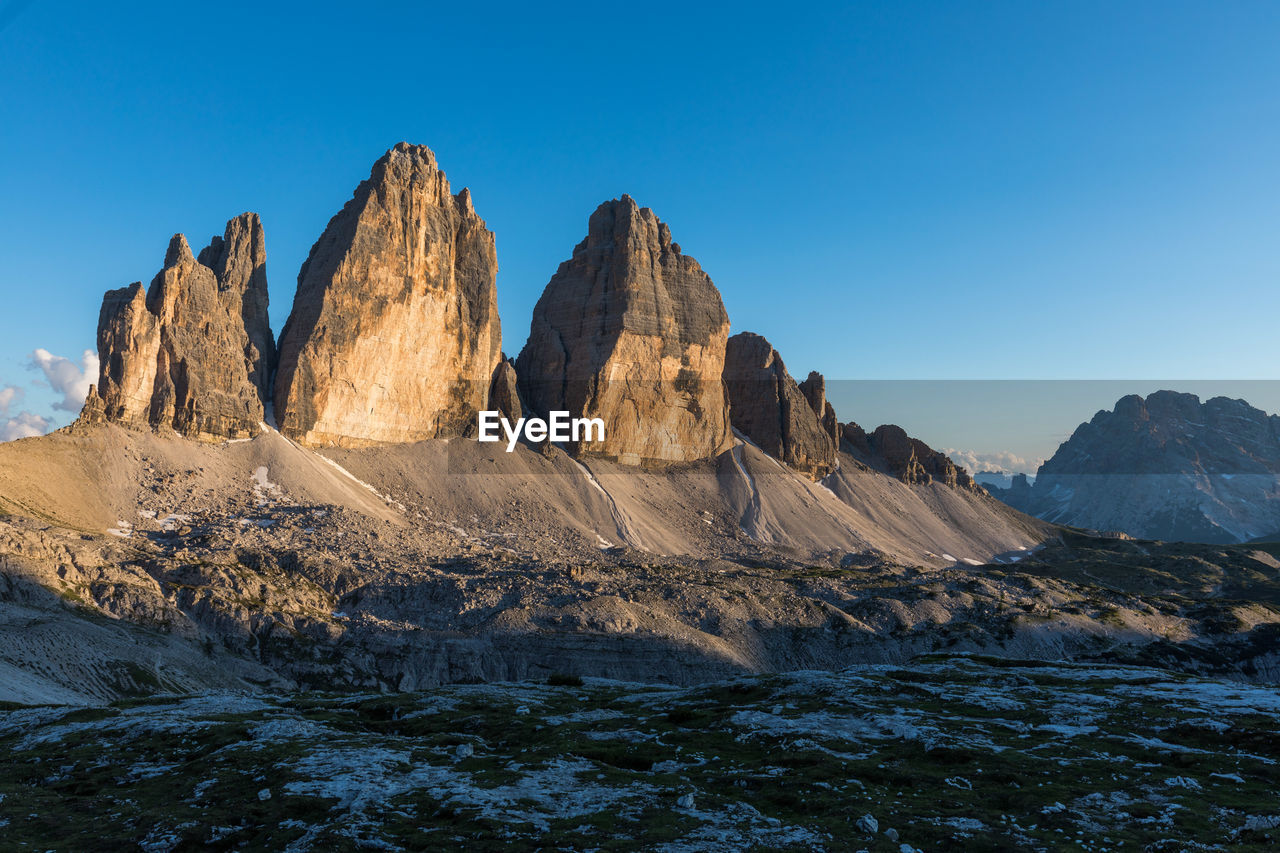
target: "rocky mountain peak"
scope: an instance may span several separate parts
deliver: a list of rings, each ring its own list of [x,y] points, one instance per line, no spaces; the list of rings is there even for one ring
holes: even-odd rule
[[[383,156],[318,239],[300,273],[293,308],[280,339],[279,369],[275,385],[275,413],[282,432],[299,442],[315,446],[410,442],[463,432],[487,404],[491,380],[501,358],[501,332],[496,299],[496,254],[493,234],[475,212],[468,190],[454,195],[430,148],[401,142]]]
[[[194,263],[195,259],[184,234],[178,233],[172,236],[166,251],[164,262],[164,270],[190,263]]]
[[[605,441],[568,448],[574,452],[611,458],[634,465],[688,461],[712,456],[729,446],[728,412],[720,379],[729,324],[722,300],[710,277],[672,241],[669,227],[627,195],[601,204],[589,218],[587,235],[560,266],[535,306],[529,340],[516,362],[520,386],[531,408],[540,415],[556,409],[606,421]]]
[[[834,445],[838,447],[840,439],[840,427],[833,407],[826,399],[825,379],[822,374],[816,371],[811,371],[806,379],[798,385],[800,390],[819,419],[821,425],[830,438]]]
[[[1280,499],[1276,498],[1280,475],[1280,419],[1242,401],[1218,396],[1202,403],[1196,395],[1160,390],[1145,397],[1130,395],[1120,398],[1112,409],[1099,411],[1090,421],[1081,424],[1040,469],[1031,488],[992,492],[1020,509],[1049,520],[1099,530],[1116,530],[1142,537],[1207,541],[1233,541],[1280,531]]]
[[[909,436],[902,427],[892,424],[881,425],[868,435],[856,422],[843,425],[841,434],[846,447],[860,462],[885,470],[907,484],[926,484],[936,481],[952,487],[976,491],[980,488],[964,468],[955,464],[946,454],[935,450],[919,439]]]
[[[274,364],[274,346],[267,315],[268,302],[265,271],[265,243],[258,215],[246,213],[229,221],[222,237],[215,237],[197,260],[183,234],[175,234],[169,242],[163,266],[145,293],[140,283],[105,294],[97,330],[101,374],[85,403],[84,420],[108,420],[136,428],[170,429],[189,437],[213,441],[255,435],[263,418],[263,404]]]
[[[264,233],[258,213],[247,212],[229,221],[222,237],[214,237],[209,246],[201,251],[197,261],[214,271],[221,292],[238,293],[241,298],[240,312],[249,341],[250,380],[259,390],[263,401],[270,399],[271,381],[276,362],[275,338],[270,328]]]
[[[1177,474],[1199,470],[1205,473],[1270,473],[1280,471],[1280,418],[1255,408],[1243,401],[1218,396],[1202,403],[1196,395],[1161,390],[1146,397],[1131,395],[1120,398],[1111,411],[1101,410],[1089,422],[1081,424],[1040,469],[1047,474]]]

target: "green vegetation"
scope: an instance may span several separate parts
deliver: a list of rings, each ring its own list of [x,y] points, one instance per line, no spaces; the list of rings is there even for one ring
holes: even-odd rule
[[[1278,813],[1273,768],[1280,759],[1280,699],[1268,689],[1147,669],[1043,663],[938,654],[901,666],[743,678],[685,689],[605,683],[460,685],[414,694],[131,699],[100,708],[0,709],[0,822],[11,849],[131,848],[298,849],[651,849],[671,842],[685,847],[772,850],[899,849],[882,831],[891,827],[903,842],[925,850],[1019,849],[1172,850],[1203,843],[1215,849],[1256,849],[1280,838],[1265,822]],[[858,824],[865,814],[875,815],[882,833],[870,837]]]

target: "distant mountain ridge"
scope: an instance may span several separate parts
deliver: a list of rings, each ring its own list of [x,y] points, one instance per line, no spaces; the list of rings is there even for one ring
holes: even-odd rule
[[[1100,530],[1113,530],[1144,538],[1212,542],[1241,542],[1280,531],[1280,416],[1269,414],[1240,399],[1217,397],[1201,402],[1197,395],[1160,390],[1144,398],[1133,394],[1119,399],[1112,411],[1103,410],[1078,428],[1039,469],[1034,485],[1016,477],[1009,488],[988,487],[992,494],[1023,511],[1052,522]]]

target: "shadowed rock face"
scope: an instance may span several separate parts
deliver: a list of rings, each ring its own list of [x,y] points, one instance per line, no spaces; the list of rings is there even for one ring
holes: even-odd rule
[[[268,301],[263,230],[258,215],[248,212],[228,222],[223,238],[216,237],[196,260],[182,234],[172,237],[162,269],[145,293],[140,282],[105,294],[98,326],[99,380],[87,399],[83,417],[87,420],[108,420],[136,428],[170,428],[185,436],[206,440],[246,437],[257,434],[276,356],[267,314]]]
[[[199,255],[198,262],[212,269],[219,283],[220,292],[241,293],[241,314],[249,343],[246,355],[250,369],[250,380],[259,390],[263,401],[270,400],[271,382],[276,363],[276,350],[274,337],[269,325],[267,284],[265,268],[266,257],[263,230],[256,214],[246,214],[229,221],[223,238],[216,237]]]
[[[790,376],[779,354],[764,337],[744,331],[728,340],[723,377],[733,426],[767,453],[815,479],[820,479],[837,467],[835,442],[819,417],[831,408],[825,400],[825,387],[820,374],[811,374],[806,383],[808,394]],[[834,423],[834,410],[829,416]]]
[[[1078,428],[1039,469],[1033,485],[991,492],[1024,512],[1059,523],[1150,538],[1208,542],[1246,541],[1259,536],[1270,538],[1280,529],[1280,416],[1267,414],[1242,400],[1217,397],[1201,402],[1196,395],[1165,390],[1143,397],[1131,395],[1118,399],[1112,411],[1102,410]]]
[[[311,446],[410,442],[463,432],[486,403],[491,380],[502,355],[495,283],[497,267],[494,236],[473,209],[468,189],[454,195],[429,148],[400,143],[374,165],[370,178],[358,186],[352,199],[332,218],[301,269],[293,309],[280,339],[280,362],[274,393],[276,419],[283,434]]]
[[[489,408],[498,411],[511,422],[515,423],[524,415],[518,392],[516,372],[510,361],[503,359],[495,369],[490,390],[489,403]]]
[[[911,437],[898,425],[880,425],[869,436],[857,423],[844,424],[841,434],[848,447],[860,461],[878,463],[901,481],[910,484],[926,484],[935,480],[947,485],[976,491],[978,487],[965,469],[956,465],[946,454],[934,450],[921,440]]]
[[[710,457],[730,446],[730,431],[727,407],[721,382],[729,320],[718,291],[694,259],[683,254],[666,224],[626,196],[600,205],[589,220],[588,234],[552,277],[534,310],[529,341],[518,358],[517,371],[526,402],[540,415],[556,410],[605,420],[605,441],[569,447],[572,452],[615,459],[628,464],[680,462]]]
[[[799,384],[799,388],[818,418],[823,429],[827,433],[834,445],[838,447],[840,436],[840,428],[834,409],[825,397],[825,378],[816,371],[811,371],[807,379]]]

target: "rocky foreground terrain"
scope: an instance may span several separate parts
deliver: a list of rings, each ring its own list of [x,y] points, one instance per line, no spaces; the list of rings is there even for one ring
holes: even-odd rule
[[[684,688],[553,675],[546,683],[501,683],[388,694],[210,694],[119,702],[94,708],[41,707],[0,709],[4,772],[0,780],[0,825],[9,849],[47,849],[54,838],[65,848],[344,850],[365,849],[748,850],[1262,850],[1280,840],[1275,766],[1280,759],[1280,698],[1273,690],[1144,668],[933,655],[910,663],[744,677]]]
[[[6,512],[0,523],[1,822],[14,849],[77,849],[98,844],[146,849],[616,849],[621,850],[1266,849],[1280,826],[1275,774],[1280,672],[1280,547],[1174,544],[1100,537],[1036,526],[980,493],[939,483],[908,483],[843,458],[843,477],[810,483],[744,442],[715,463],[646,473],[521,447],[510,457],[467,440],[316,453],[268,431],[251,440],[211,445],[88,424],[62,434],[0,446]]]

